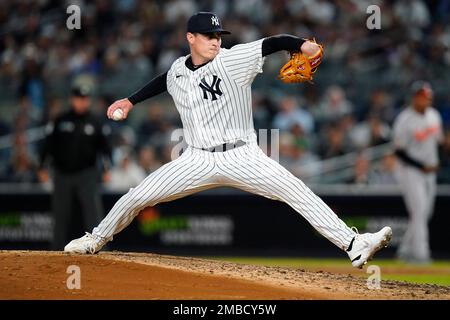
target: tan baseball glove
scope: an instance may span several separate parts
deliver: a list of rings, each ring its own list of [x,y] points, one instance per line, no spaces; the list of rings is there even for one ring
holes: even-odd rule
[[[280,69],[279,75],[279,79],[285,83],[298,83],[308,81],[312,81],[313,75],[322,61],[323,55],[323,45],[319,44],[314,40],[309,40],[319,45],[320,50],[313,56],[309,57],[304,54],[300,51],[290,52],[291,56],[289,61]]]

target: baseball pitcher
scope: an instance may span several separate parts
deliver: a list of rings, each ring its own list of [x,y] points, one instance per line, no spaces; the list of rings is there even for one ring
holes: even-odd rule
[[[407,231],[398,250],[398,257],[403,260],[418,263],[429,263],[431,258],[428,233],[428,223],[433,213],[434,201],[436,193],[436,172],[439,164],[438,153],[438,143],[443,141],[442,121],[438,111],[432,107],[433,92],[429,83],[422,81],[413,82],[411,89],[412,98],[410,106],[404,109],[398,116],[394,124],[394,143],[400,163],[397,173],[397,177],[403,192],[403,196],[409,215],[409,221]]]
[[[158,76],[130,97],[113,102],[106,113],[111,119],[117,109],[121,109],[125,118],[130,110],[139,102],[166,91],[171,95],[182,120],[185,137],[188,147],[180,157],[164,165],[119,199],[105,218],[92,232],[72,241],[65,247],[65,251],[79,253],[95,253],[133,220],[143,208],[179,198],[204,190],[221,186],[234,187],[272,199],[285,202],[301,215],[321,234],[341,249],[346,251],[351,260],[353,266],[361,268],[377,251],[388,244],[392,233],[391,228],[386,227],[376,233],[359,234],[350,228],[317,196],[300,180],[275,161],[266,156],[258,146],[252,118],[251,85],[258,73],[262,73],[265,58],[276,51],[286,50],[291,53],[291,60],[280,70],[280,79],[286,83],[310,81],[322,60],[323,50],[320,44],[289,35],[278,35],[235,46],[230,49],[221,48],[221,36],[230,33],[222,28],[219,18],[212,12],[199,12],[191,17],[187,24],[186,38],[190,47],[190,54],[177,59],[167,72]]]

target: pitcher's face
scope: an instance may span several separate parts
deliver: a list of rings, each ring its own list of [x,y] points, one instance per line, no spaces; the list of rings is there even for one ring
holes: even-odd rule
[[[220,51],[221,43],[221,34],[218,32],[204,34],[200,33],[193,33],[187,32],[187,39],[189,43],[191,50],[192,54],[199,56],[204,60],[208,61],[214,59]]]

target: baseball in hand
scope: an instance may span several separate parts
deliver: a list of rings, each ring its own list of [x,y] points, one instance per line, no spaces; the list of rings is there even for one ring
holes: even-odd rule
[[[119,121],[123,119],[124,115],[123,111],[121,110],[123,109],[117,109],[113,112],[112,119],[115,121]]]

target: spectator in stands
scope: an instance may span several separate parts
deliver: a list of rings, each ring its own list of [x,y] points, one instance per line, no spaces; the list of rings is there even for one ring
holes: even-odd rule
[[[311,136],[307,136],[302,127],[298,124],[294,124],[290,130],[293,138],[292,161],[290,165],[290,168],[294,174],[301,178],[305,181],[312,181],[316,178],[320,170],[319,156],[312,152],[312,145]],[[316,176],[315,178],[312,177]]]
[[[389,125],[393,123],[396,113],[391,97],[385,90],[381,89],[375,89],[370,95],[370,99],[368,107],[366,109],[367,112],[372,115],[375,116],[383,122]]]
[[[280,163],[296,176],[301,177],[306,180],[311,175],[318,173],[319,166],[317,163],[319,159],[318,156],[313,153],[309,150],[309,143],[305,136],[301,127],[296,124],[287,132],[282,132],[280,135],[280,140],[279,159]]]
[[[325,137],[321,139],[321,144],[319,147],[319,153],[322,158],[326,159],[338,156],[342,156],[348,152],[348,146],[345,145],[345,133],[338,124],[330,124],[325,130]]]
[[[372,169],[370,175],[369,184],[374,185],[395,185],[398,183],[396,177],[396,157],[392,153],[388,153],[382,158],[381,163],[377,166]]]
[[[114,162],[116,163],[111,170],[110,180],[107,186],[114,189],[125,190],[134,187],[140,183],[146,176],[145,172],[143,168],[139,167],[135,160],[132,152],[129,147],[122,147],[116,150],[115,149]]]
[[[323,99],[319,106],[315,111],[315,116],[319,122],[327,122],[335,119],[347,114],[352,113],[353,109],[353,105],[346,97],[344,90],[340,86],[334,85],[327,89]]]
[[[37,169],[35,161],[30,155],[27,145],[25,133],[24,132],[20,132],[15,135],[14,144],[10,160],[1,180],[5,182],[18,183],[34,183],[38,182],[37,175]]]
[[[312,116],[309,112],[298,106],[297,99],[293,96],[285,96],[280,102],[280,111],[275,117],[273,121],[272,127],[277,128],[284,131],[288,131],[293,125],[297,124],[307,133],[311,133],[314,129],[314,120]]]
[[[387,124],[382,122],[377,115],[373,114],[369,114],[366,121],[360,123],[353,127],[349,134],[349,137],[354,148],[359,149],[370,147],[386,143],[390,140],[391,129]]]
[[[370,162],[364,154],[365,153],[360,153],[357,157],[354,164],[353,171],[353,177],[347,182],[349,183],[361,185],[365,185],[369,184]]]
[[[156,158],[156,153],[154,147],[147,145],[142,147],[139,151],[139,157],[138,161],[139,165],[144,171],[146,176],[148,175],[157,169],[162,165],[160,161]]]
[[[343,116],[337,120],[336,124],[339,128],[344,134],[344,143],[347,147],[347,151],[354,151],[354,144],[352,143],[351,136],[352,133],[357,124],[357,121],[354,115],[355,114],[350,113]]]
[[[262,94],[255,93],[252,100],[252,109],[254,122],[254,126],[255,130],[264,129],[269,129],[271,121],[270,120],[270,113],[268,109],[269,108],[266,103],[267,101]]]
[[[52,97],[49,101],[48,106],[46,110],[46,114],[44,118],[43,119],[43,124],[55,121],[59,114],[62,112],[63,108],[63,104],[61,99],[56,97]]]
[[[27,97],[31,103],[32,109],[30,114],[36,122],[41,119],[44,112],[45,99],[44,90],[44,79],[42,73],[42,65],[36,61],[36,54],[34,46],[29,45],[29,49],[33,51],[28,53],[29,55],[25,61],[25,66],[23,70],[22,75],[21,83],[19,88],[19,92],[21,97]]]
[[[395,2],[394,7],[394,11],[396,18],[400,20],[405,26],[409,26],[414,27],[423,28],[428,26],[430,22],[430,15],[429,10],[424,1],[420,0],[400,0]]]
[[[148,106],[147,112],[147,117],[140,124],[137,131],[138,135],[138,144],[141,145],[150,144],[156,147],[163,147],[160,145],[166,141],[165,136],[170,133],[171,129],[173,129],[170,123],[165,116],[163,107],[157,103],[153,103]]]

